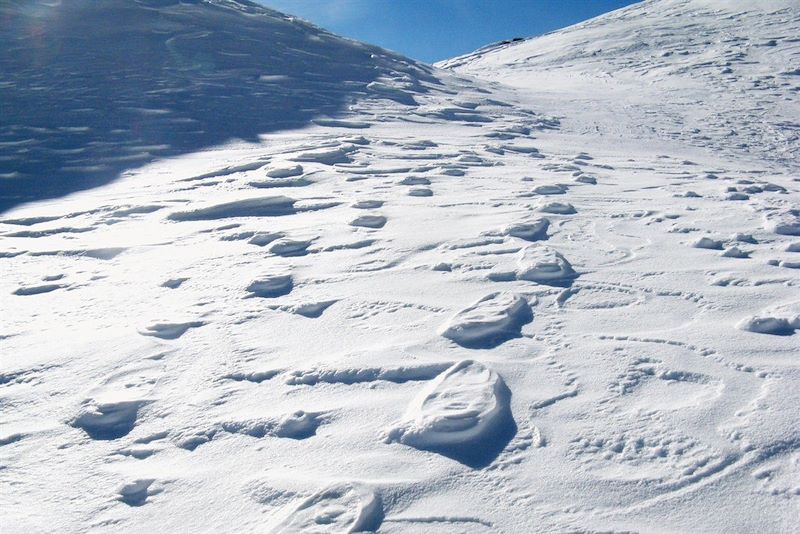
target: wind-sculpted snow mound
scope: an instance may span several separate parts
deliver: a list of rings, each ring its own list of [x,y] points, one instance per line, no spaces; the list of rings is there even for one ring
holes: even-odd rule
[[[561,253],[549,247],[541,245],[530,245],[518,253],[516,277],[520,280],[526,280],[545,284],[552,283],[567,282],[577,275],[571,265]]]
[[[755,315],[743,318],[736,326],[741,330],[760,334],[783,335],[792,335],[796,330],[800,330],[800,304],[778,306],[762,311]]]
[[[504,233],[508,235],[529,241],[547,240],[547,231],[551,222],[547,218],[541,217],[527,222],[516,223],[508,226],[504,229]]]
[[[520,295],[508,292],[500,292],[487,295],[472,305],[456,313],[440,330],[441,335],[452,340],[461,345],[469,347],[490,347],[495,346],[510,338],[519,336],[522,326],[532,320],[532,313],[528,301]]]
[[[800,236],[800,209],[784,209],[771,212],[765,215],[765,225],[766,229],[780,235]]]
[[[502,379],[496,372],[480,363],[470,360],[463,360],[444,371],[427,385],[410,404],[403,419],[386,432],[385,442],[397,442],[417,448],[443,453],[467,464],[472,456],[489,454],[503,448],[507,437],[510,414],[509,402],[510,394]]]
[[[294,282],[292,275],[283,273],[276,273],[263,276],[258,279],[253,281],[247,286],[246,290],[248,294],[255,297],[272,298],[283,296],[291,292],[293,288]]]

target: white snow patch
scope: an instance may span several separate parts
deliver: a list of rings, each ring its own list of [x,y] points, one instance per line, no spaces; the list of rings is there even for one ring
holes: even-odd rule
[[[518,336],[523,325],[532,319],[530,304],[523,296],[510,292],[495,292],[482,298],[472,305],[458,312],[446,323],[439,329],[441,335],[465,346],[489,346],[498,344],[512,337]]]
[[[493,439],[493,432],[509,408],[505,384],[498,374],[482,364],[472,360],[463,360],[444,371],[424,388],[410,404],[402,420],[388,430],[385,439],[387,443],[396,442],[422,449],[435,449],[456,445],[484,446],[485,442]]]

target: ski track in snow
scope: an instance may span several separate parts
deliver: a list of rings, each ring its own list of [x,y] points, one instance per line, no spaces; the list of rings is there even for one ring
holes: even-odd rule
[[[798,419],[800,300],[800,193],[798,75],[787,67],[800,56],[798,5],[788,0],[749,11],[728,0],[649,1],[534,40],[494,45],[442,64],[443,70],[382,57],[380,78],[365,83],[345,114],[322,113],[308,125],[154,161],[101,188],[14,208],[0,216],[0,377],[3,532],[186,530],[300,532],[610,532],[655,530],[791,532],[800,521],[800,423]],[[282,31],[345,46],[313,28],[279,19]],[[253,10],[232,0],[217,0],[215,9]]]

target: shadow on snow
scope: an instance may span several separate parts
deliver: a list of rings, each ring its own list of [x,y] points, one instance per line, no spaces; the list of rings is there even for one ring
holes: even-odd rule
[[[378,48],[343,39],[298,20],[245,1],[221,0],[75,0],[63,3],[40,0],[8,0],[0,9],[0,213],[25,202],[60,196],[110,182],[126,170],[136,168],[156,158],[189,153],[234,139],[257,141],[258,135],[305,125],[315,117],[338,115],[357,99],[371,95],[413,106],[413,93],[427,92],[421,81],[438,84],[431,69]],[[386,76],[402,79],[404,90],[369,89],[368,84]]]

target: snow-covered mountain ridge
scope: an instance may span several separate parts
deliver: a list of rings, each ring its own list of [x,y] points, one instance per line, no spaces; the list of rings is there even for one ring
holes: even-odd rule
[[[713,14],[745,9],[729,1],[647,2],[553,34],[432,67],[336,36],[244,1],[4,2],[1,20],[25,20],[28,26],[0,26],[0,133],[5,192],[24,182],[34,202],[7,195],[0,230],[0,531],[7,532],[384,532],[793,532],[800,521],[800,374],[797,339],[800,322],[800,185],[791,148],[797,102],[791,72],[798,7],[792,2],[740,16],[741,30]],[[720,59],[740,32],[748,31],[744,62]],[[55,190],[42,185],[70,174],[80,180]],[[736,132],[726,137],[725,121],[736,121]]]
[[[235,139],[257,141],[260,134],[303,126],[315,118],[345,115],[356,101],[392,100],[413,106],[416,97],[445,89],[430,67],[378,48],[338,37],[302,21],[248,2],[227,1],[127,0],[71,0],[63,2],[16,0],[0,4],[0,117],[0,211],[24,202],[57,196],[109,182],[127,169],[136,168],[154,159],[190,153]]]
[[[684,143],[738,156],[751,153],[765,161],[796,170],[800,168],[800,106],[796,105],[800,86],[800,24],[797,0],[754,2],[735,0],[649,0],[541,37],[497,45],[440,63],[439,66],[565,99],[587,97],[608,111],[610,134],[614,135],[613,124],[636,124],[636,134],[644,138],[677,139]]]

